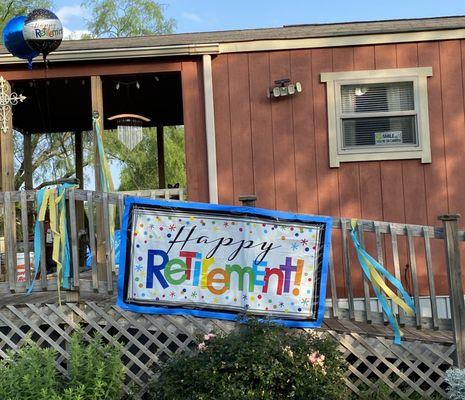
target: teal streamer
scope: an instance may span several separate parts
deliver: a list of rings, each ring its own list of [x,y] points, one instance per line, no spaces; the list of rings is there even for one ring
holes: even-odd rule
[[[64,247],[60,249],[61,251],[62,275],[62,280],[61,284],[64,289],[70,289],[71,267],[71,263],[70,248],[68,236],[67,221],[67,214],[65,197],[64,195],[58,206],[59,213],[63,211],[64,215],[66,229],[64,233],[65,243]],[[66,183],[57,187],[58,193],[58,197],[67,189],[73,187],[73,185]]]
[[[34,284],[39,272],[40,266],[41,242],[40,222],[36,219],[34,227],[34,277],[28,289],[27,288],[27,293],[30,294],[34,288]],[[36,197],[36,212],[38,216],[38,214],[42,204],[45,191],[45,188],[38,190]]]
[[[65,241],[65,245],[60,250],[60,255],[62,266],[61,286],[65,289],[70,289],[71,267],[71,255],[69,241],[68,229],[66,229],[64,233]],[[40,227],[40,222],[36,219],[34,229],[34,277],[27,291],[28,295],[33,291],[35,280],[37,279],[40,269],[40,257],[42,246],[42,241]],[[38,214],[42,205],[46,188],[42,188],[37,192],[36,199],[36,213]],[[58,213],[57,219],[62,211],[65,219],[65,225],[67,228],[67,214],[65,197],[64,196],[58,205]],[[61,185],[57,185],[57,195],[60,196],[65,191],[74,186],[70,184],[66,183]]]
[[[362,247],[358,240],[355,229],[352,229],[350,233],[357,253],[357,257],[362,268],[363,273],[368,282],[370,282],[375,294],[378,299],[382,309],[388,320],[394,332],[394,344],[401,344],[401,334],[397,320],[390,307],[386,299],[373,282],[371,276],[369,268],[365,260],[368,259],[375,269],[393,285],[398,290],[406,304],[416,312],[414,304],[410,296],[403,287],[401,282],[391,274]]]

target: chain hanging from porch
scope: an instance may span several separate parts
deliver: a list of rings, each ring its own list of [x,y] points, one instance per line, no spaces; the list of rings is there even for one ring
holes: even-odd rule
[[[109,121],[116,120],[117,124],[117,128],[118,138],[130,151],[141,142],[143,138],[142,127],[144,122],[150,122],[150,119],[136,114],[119,114],[108,118]]]

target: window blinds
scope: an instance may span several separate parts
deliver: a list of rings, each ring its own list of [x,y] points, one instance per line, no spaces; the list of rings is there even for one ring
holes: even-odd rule
[[[412,81],[404,82],[341,85],[341,108],[343,147],[372,146],[392,146],[417,145],[416,124],[416,117],[414,99],[414,89]]]

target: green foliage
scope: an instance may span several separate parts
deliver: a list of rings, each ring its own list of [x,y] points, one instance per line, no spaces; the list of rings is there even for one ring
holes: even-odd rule
[[[159,187],[158,176],[158,157],[156,132],[154,128],[144,129],[144,138],[133,150],[129,150],[118,140],[116,131],[105,131],[105,150],[109,158],[121,162],[122,166],[120,177],[120,186],[118,190],[124,191],[133,190],[153,189]],[[166,183],[174,184],[179,183],[181,187],[185,187],[186,183],[185,167],[184,134],[182,127],[165,127],[164,134],[165,167]]]
[[[140,36],[171,33],[175,25],[174,19],[166,19],[163,14],[163,6],[153,0],[84,0],[82,5],[90,9],[92,14],[91,19],[87,21],[87,28],[91,32],[90,37],[117,37]]]
[[[15,353],[10,352],[7,359],[0,362],[0,399],[5,400],[123,400],[123,389],[124,371],[121,359],[121,347],[108,344],[104,344],[99,336],[87,342],[84,341],[81,334],[76,334],[71,337],[69,366],[70,376],[67,380],[59,375],[55,366],[57,355],[55,350],[48,348],[40,348],[37,344],[30,341]]]
[[[80,334],[76,334],[71,338],[70,349],[70,381],[68,385],[69,388],[80,394],[82,400],[115,399],[121,399],[123,394],[124,371],[121,359],[121,350],[119,346],[103,343],[100,337],[94,338],[87,343],[84,342]]]
[[[0,361],[0,398],[4,400],[44,400],[55,394],[59,386],[59,381],[55,365],[55,351],[48,349],[42,349],[32,342],[28,342],[25,346],[20,349],[16,354],[9,352],[7,359]]]
[[[327,400],[349,398],[343,379],[344,363],[334,341],[311,333],[299,330],[289,330],[275,325],[257,322],[252,320],[226,336],[216,336],[206,335],[203,342],[199,344],[199,350],[191,354],[183,354],[171,360],[160,369],[158,378],[151,383],[149,394],[151,400],[234,400],[238,399],[259,400],[291,399],[300,400],[323,399]]]
[[[19,15],[26,15],[34,9],[39,8],[45,8],[50,9],[53,4],[51,0],[0,0],[0,31],[2,31],[7,22],[12,18]]]

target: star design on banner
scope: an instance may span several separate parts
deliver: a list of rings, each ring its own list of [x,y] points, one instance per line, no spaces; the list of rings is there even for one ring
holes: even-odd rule
[[[174,225],[170,225],[168,229],[171,231],[174,231],[176,228],[176,226]]]
[[[191,295],[194,299],[195,298],[197,297],[197,292],[195,291],[193,291]]]
[[[305,298],[301,300],[302,305],[304,306],[308,306],[309,302],[309,299],[307,298]]]
[[[299,244],[295,243],[294,242],[291,246],[292,250],[294,250],[294,251],[298,249],[299,248]]]
[[[303,239],[300,241],[303,246],[304,246],[308,244],[308,240],[307,239]]]
[[[143,268],[143,266],[141,265],[136,265],[135,268],[137,272],[140,272]]]

